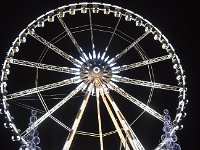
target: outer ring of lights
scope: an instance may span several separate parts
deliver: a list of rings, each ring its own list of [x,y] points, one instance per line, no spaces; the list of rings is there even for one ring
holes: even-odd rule
[[[6,88],[7,84],[8,76],[10,72],[9,67],[10,69],[10,64],[13,58],[15,53],[17,53],[20,49],[20,45],[26,42],[26,36],[36,28],[43,27],[44,23],[48,21],[51,22],[57,14],[64,17],[65,14],[69,14],[74,15],[77,11],[81,11],[83,14],[88,8],[92,8],[94,12],[103,11],[105,14],[112,13],[116,16],[120,14],[123,16],[126,21],[134,21],[136,24],[136,26],[140,26],[144,28],[146,32],[149,32],[154,35],[154,39],[159,41],[163,49],[167,51],[171,56],[172,63],[177,77],[178,85],[182,87],[179,93],[179,102],[177,108],[177,112],[174,120],[173,121],[174,127],[172,129],[177,130],[182,128],[181,121],[185,114],[184,110],[186,105],[188,101],[186,95],[187,87],[186,89],[185,75],[179,58],[176,54],[175,50],[169,42],[167,38],[163,35],[159,29],[158,29],[152,24],[141,16],[129,10],[113,5],[102,3],[88,2],[83,3],[77,3],[64,6],[58,8],[50,11],[42,15],[28,25],[19,35],[14,41],[8,52],[4,62],[1,77],[1,90],[2,96],[0,102],[1,102],[2,112],[6,119],[5,126],[6,128],[10,128],[13,133],[12,139],[15,141],[18,140],[22,140],[19,131],[15,125],[12,117],[9,111],[9,106],[6,101],[7,97],[7,92]]]

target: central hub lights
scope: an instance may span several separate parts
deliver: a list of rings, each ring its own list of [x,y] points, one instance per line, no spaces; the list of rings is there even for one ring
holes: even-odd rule
[[[91,80],[92,81],[97,79],[102,84],[106,84],[111,79],[112,75],[112,70],[110,66],[108,64],[108,58],[110,57],[105,58],[105,54],[104,53],[101,57],[100,52],[97,56],[95,51],[93,51],[93,57],[89,52],[89,56],[88,58],[86,54],[84,54],[85,59],[83,58],[81,58],[83,62],[81,72],[81,76],[82,78],[86,77],[86,76],[90,78]]]
[[[103,74],[103,69],[99,67],[92,67],[89,71],[89,73],[92,77],[97,78],[101,77]]]
[[[100,71],[99,67],[94,67],[93,71],[96,73],[99,73]]]
[[[105,70],[104,69],[104,68],[106,64],[106,63],[101,60],[97,59],[93,59],[88,61],[89,64],[89,68],[88,72],[89,70],[89,75],[93,78],[99,78],[103,76]]]

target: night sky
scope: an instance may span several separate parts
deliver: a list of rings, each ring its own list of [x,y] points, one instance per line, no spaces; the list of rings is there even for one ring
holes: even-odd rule
[[[198,77],[199,77],[198,56],[198,47],[200,40],[197,33],[199,29],[198,27],[198,23],[195,19],[198,15],[199,11],[195,8],[195,4],[192,0],[187,2],[178,0],[170,0],[164,1],[154,0],[150,1],[144,0],[122,1],[113,0],[109,1],[99,1],[99,2],[117,5],[130,10],[142,16],[148,20],[162,32],[168,39],[175,49],[181,61],[182,66],[185,71],[186,79],[188,90],[188,97],[189,103],[186,107],[187,116],[183,121],[184,128],[177,133],[178,137],[178,142],[181,146],[182,150],[197,150],[198,128],[197,122],[199,118],[198,116],[199,112],[197,112],[198,102],[197,92],[200,84]],[[67,1],[61,0],[57,1],[49,0],[44,0],[40,1],[36,0],[30,0],[28,1],[22,0],[16,1],[6,1],[0,5],[0,63],[2,64],[5,58],[6,54],[14,40],[25,27],[36,18],[50,10],[54,9],[58,7],[72,3],[81,2],[85,1],[71,0]],[[8,129],[3,128],[3,117],[1,114],[0,119],[0,142],[1,150],[18,150],[20,144],[11,140],[11,135]],[[60,141],[59,137],[61,137],[66,133],[59,129],[58,130],[57,134],[53,134],[59,138],[54,140],[48,133],[55,130],[54,122],[49,119],[47,123],[54,124],[51,126],[44,124],[39,130],[41,133],[41,142],[45,141],[46,143],[54,141]],[[23,77],[22,83],[18,81],[9,89],[19,88],[19,91],[25,89],[26,86],[31,88],[25,83],[33,79],[28,77],[33,72],[21,72],[20,69],[16,73],[20,74],[19,76]],[[152,134],[161,133],[161,129],[157,129],[157,125],[150,125],[153,123],[158,123],[152,121],[150,117],[149,124],[143,124],[144,131]],[[30,114],[22,110],[16,110],[21,108],[19,107],[11,107],[16,114],[17,119],[29,116]],[[51,149],[45,144],[41,144],[42,146],[43,150],[59,150],[62,145],[57,146],[53,144],[51,144]],[[96,128],[91,125],[91,127],[88,119],[81,125],[83,127],[88,126],[92,130]],[[156,142],[157,139],[153,139],[144,133],[144,137],[146,136],[147,143]],[[75,107],[73,112],[72,109],[68,108],[72,115],[68,117],[73,118],[79,107]],[[73,145],[72,149],[78,150],[81,149],[92,149],[88,146],[78,147]],[[91,114],[91,119],[94,114],[95,109],[91,109],[86,113]],[[72,106],[76,106],[75,102],[80,102],[80,98],[71,103]],[[38,56],[36,53],[33,57],[27,56],[29,58],[35,60]],[[147,123],[143,120],[149,116],[145,114],[145,117],[141,119],[141,123]],[[107,149],[116,149],[114,148],[109,148],[112,142],[110,139],[111,143],[107,143]],[[49,83],[49,82],[40,80],[41,85]],[[27,125],[19,122],[16,124],[26,127]],[[53,106],[56,104],[50,101],[49,107]],[[126,115],[130,116],[129,112],[124,108]],[[48,78],[53,82],[61,81]],[[91,146],[98,142],[98,141],[91,142]],[[70,88],[66,89],[69,93],[69,89],[76,86],[69,86]],[[22,57],[29,53],[25,53],[18,57]],[[83,22],[85,21],[80,19],[77,23]],[[73,124],[68,119],[68,125]],[[64,117],[60,116],[63,121],[66,121]],[[120,27],[126,30],[121,23]],[[136,128],[140,126],[139,124],[135,124]],[[54,53],[52,58],[57,58]],[[59,117],[59,111],[55,114]],[[172,102],[169,101],[170,105],[173,106]],[[146,148],[147,150],[151,150],[153,148]],[[138,131],[141,135],[144,132]],[[120,101],[118,105],[123,105]],[[128,104],[124,104],[128,109]],[[101,40],[98,44],[101,46]],[[130,61],[128,57],[126,61]],[[163,80],[161,76],[159,80]],[[103,121],[107,121],[106,117]],[[58,135],[62,132],[62,136]],[[77,139],[81,139],[78,135]],[[63,64],[63,61],[58,62]],[[43,60],[48,62],[50,60]],[[113,95],[117,97],[112,91]],[[58,76],[62,78],[64,76]],[[92,105],[92,101],[89,106]],[[165,109],[165,106],[161,107]],[[105,130],[111,130],[106,128]],[[78,144],[82,144],[80,141]],[[46,72],[44,72],[45,77]],[[140,89],[135,89],[136,91]]]

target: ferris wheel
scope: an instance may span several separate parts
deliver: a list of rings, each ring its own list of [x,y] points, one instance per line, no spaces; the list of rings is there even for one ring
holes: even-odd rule
[[[12,140],[17,141],[21,141],[24,145],[28,145],[27,136],[34,128],[40,131],[41,141],[46,146],[48,150],[55,149],[60,149],[64,150],[73,149],[80,149],[87,145],[88,149],[124,149],[128,150],[161,149],[169,140],[160,140],[163,124],[166,120],[167,108],[171,114],[171,119],[169,133],[171,135],[182,128],[181,120],[186,116],[184,109],[188,101],[186,97],[187,90],[185,80],[185,75],[180,60],[173,47],[159,29],[158,29],[150,22],[134,12],[115,5],[93,2],[86,2],[72,4],[60,7],[50,11],[40,16],[29,24],[19,35],[14,41],[8,52],[4,62],[1,77],[1,111],[6,118],[5,127],[10,129],[13,133]],[[33,122],[27,127],[29,120],[29,112],[34,110],[38,112],[38,119]],[[162,114],[164,109],[165,116]],[[34,144],[32,149],[35,149]]]

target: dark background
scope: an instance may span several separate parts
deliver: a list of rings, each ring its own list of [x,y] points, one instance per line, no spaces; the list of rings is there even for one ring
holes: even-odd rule
[[[179,137],[181,146],[183,150],[197,150],[197,141],[199,138],[197,132],[199,131],[197,122],[199,118],[197,110],[198,104],[198,97],[197,92],[199,88],[198,86],[200,83],[198,78],[199,76],[198,58],[200,38],[198,36],[199,28],[198,22],[199,12],[195,7],[195,3],[192,1],[168,0],[160,1],[154,0],[150,1],[144,0],[120,1],[98,1],[107,3],[114,4],[133,11],[139,14],[151,22],[159,29],[160,29],[174,47],[181,61],[181,63],[185,71],[188,90],[188,95],[189,103],[186,110],[188,115],[184,121],[184,127]],[[27,1],[23,0],[19,0],[17,1],[4,1],[4,3],[1,2],[0,7],[0,63],[2,64],[8,50],[13,41],[18,35],[31,21],[47,11],[51,10],[60,6],[82,1],[73,0],[69,1],[59,0],[61,1],[45,0],[40,1],[38,0],[31,0]],[[10,136],[9,131],[4,128],[3,125],[2,116],[0,116],[0,150],[18,150],[18,145],[10,140]]]

